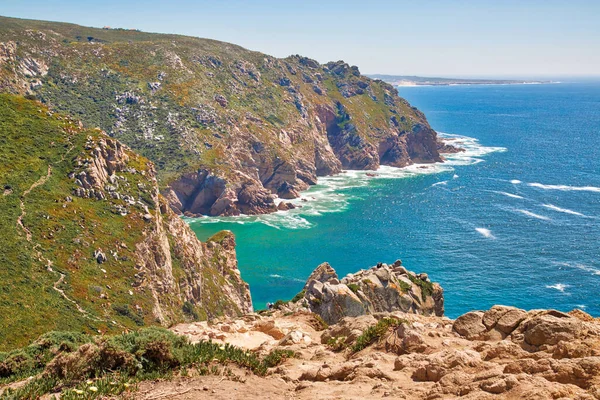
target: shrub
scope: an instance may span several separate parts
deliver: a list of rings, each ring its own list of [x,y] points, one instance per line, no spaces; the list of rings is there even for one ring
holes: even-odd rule
[[[348,288],[354,293],[356,294],[358,292],[359,288],[360,287],[356,284],[354,283],[351,283],[347,284]]]
[[[306,291],[304,290],[302,290],[293,297],[290,301],[290,302],[295,303],[299,301],[304,298]]]
[[[195,320],[199,320],[199,316],[197,312],[195,310],[193,304],[188,301],[185,301],[182,308],[183,313]]]
[[[399,326],[407,321],[392,317],[386,317],[378,321],[377,324],[368,328],[357,338],[355,342],[351,348],[352,352],[357,352],[362,350],[371,344],[378,340],[387,332],[389,328]]]

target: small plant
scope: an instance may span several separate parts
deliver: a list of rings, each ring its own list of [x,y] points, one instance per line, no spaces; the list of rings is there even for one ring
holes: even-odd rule
[[[183,305],[182,310],[185,314],[194,320],[198,320],[199,316],[194,307],[193,304],[188,301],[185,301]]]
[[[357,284],[353,283],[349,283],[348,285],[347,283],[348,288],[354,293],[356,294],[359,290],[359,286]]]
[[[337,352],[341,351],[348,347],[348,344],[346,343],[347,337],[343,336],[338,336],[340,337],[332,337],[327,341],[327,345],[332,351]]]
[[[351,349],[353,353],[360,351],[378,340],[391,328],[399,326],[407,321],[392,317],[386,317],[378,321],[377,324],[366,329],[356,340]]]
[[[290,301],[290,302],[295,303],[299,301],[304,298],[306,291],[304,290],[302,290],[293,297]]]
[[[410,274],[408,274],[408,278],[415,284],[419,286],[421,290],[421,296],[423,301],[425,301],[427,297],[432,295],[433,293],[433,285],[431,282],[427,282],[417,277],[413,276]]]

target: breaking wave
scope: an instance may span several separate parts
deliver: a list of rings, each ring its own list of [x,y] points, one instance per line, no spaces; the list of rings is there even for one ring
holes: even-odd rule
[[[566,288],[570,287],[570,285],[563,284],[561,283],[556,283],[558,284],[550,285],[546,285],[546,288],[553,289],[555,289],[563,293],[565,292]]]
[[[489,229],[485,228],[475,228],[475,230],[483,236],[487,238],[494,239],[496,238]]]
[[[515,209],[515,211],[523,214],[530,217],[542,220],[550,221],[552,219],[551,218],[541,215],[537,214],[527,210],[519,209]]]
[[[541,189],[548,190],[571,191],[580,191],[595,192],[600,193],[600,187],[590,186],[580,186],[558,185],[549,185],[538,183],[528,183],[528,186],[535,187]]]
[[[522,196],[510,193],[501,191],[496,191],[495,193],[501,194],[505,196],[517,199],[524,199],[524,197]]]
[[[549,209],[559,212],[578,216],[585,217],[587,216],[583,214],[569,209],[563,208],[550,204],[543,204],[542,206]]]

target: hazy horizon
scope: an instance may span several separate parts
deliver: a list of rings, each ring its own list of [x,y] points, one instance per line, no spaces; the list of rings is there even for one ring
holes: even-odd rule
[[[133,28],[148,32],[180,34],[225,41],[278,57],[300,54],[317,60],[322,63],[339,60],[358,66],[363,74],[410,75],[427,77],[525,79],[580,79],[600,77],[600,28],[597,21],[600,11],[600,2],[576,0],[570,2],[533,0],[524,3],[512,0],[500,3],[488,1],[429,2],[425,5],[417,5],[407,2],[375,1],[366,6],[357,1],[341,2],[318,2],[311,0],[298,4],[281,4],[265,0],[246,3],[240,0],[217,3],[202,1],[173,0],[168,5],[156,0],[120,2],[116,0],[107,0],[102,3],[82,4],[73,0],[33,0],[26,3],[14,2],[0,6],[0,16],[65,22],[94,27]]]

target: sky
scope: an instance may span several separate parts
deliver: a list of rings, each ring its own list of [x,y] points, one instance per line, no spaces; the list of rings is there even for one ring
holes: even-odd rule
[[[0,15],[14,17],[69,22],[88,26],[134,28],[151,32],[174,33],[226,41],[278,57],[299,54],[324,62],[340,59],[359,67],[362,73],[456,77],[523,77],[600,76],[600,0],[441,0],[401,1],[273,0],[192,1],[122,0],[83,1],[77,0],[0,0]]]

